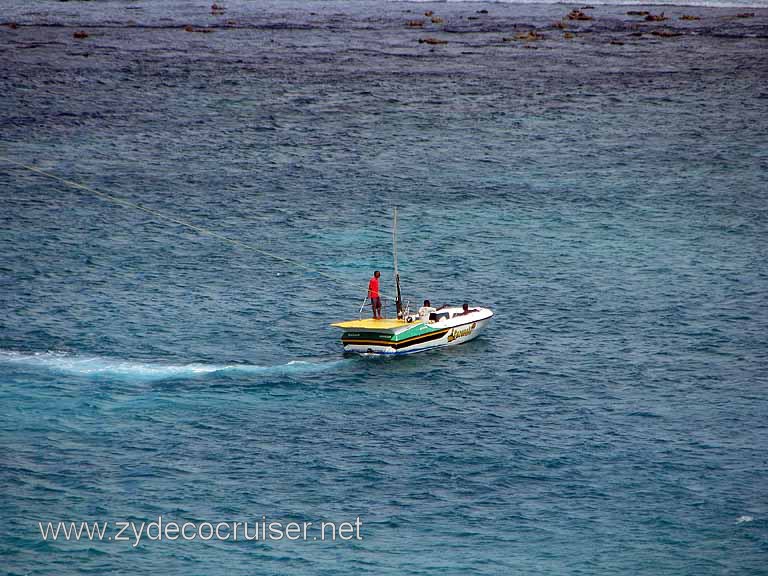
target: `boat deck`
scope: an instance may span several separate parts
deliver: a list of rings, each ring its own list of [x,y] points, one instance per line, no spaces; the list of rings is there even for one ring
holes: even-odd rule
[[[363,319],[347,321],[331,324],[333,326],[345,329],[392,329],[407,325],[408,323],[400,319],[375,319],[369,318],[367,319]]]

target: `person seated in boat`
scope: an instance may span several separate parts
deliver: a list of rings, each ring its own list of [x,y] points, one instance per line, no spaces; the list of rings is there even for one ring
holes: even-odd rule
[[[376,270],[372,278],[370,279],[368,289],[368,297],[370,298],[372,306],[374,319],[381,319],[381,309],[382,307],[379,286],[380,271]]]
[[[468,303],[464,302],[462,308],[462,312],[458,314],[461,315],[466,315],[474,312],[478,312],[480,310],[476,309],[469,309]]]
[[[418,310],[418,314],[422,322],[426,322],[430,320],[433,320],[433,316],[436,310],[433,306],[432,308],[430,301],[426,298],[422,307]]]

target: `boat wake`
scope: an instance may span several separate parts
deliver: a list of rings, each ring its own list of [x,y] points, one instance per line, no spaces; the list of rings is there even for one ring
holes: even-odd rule
[[[104,357],[95,355],[91,356],[52,351],[28,353],[0,350],[0,366],[14,365],[60,373],[89,376],[102,376],[140,380],[157,380],[187,378],[198,378],[213,374],[268,375],[287,375],[325,371],[349,360],[339,358],[322,360],[318,359],[295,360],[282,364],[267,366],[251,364],[212,364],[204,363],[170,364],[159,362],[145,362]]]

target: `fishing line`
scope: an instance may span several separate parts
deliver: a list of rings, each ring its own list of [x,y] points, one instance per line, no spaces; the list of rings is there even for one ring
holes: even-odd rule
[[[159,219],[174,223],[195,231],[202,235],[209,236],[242,248],[250,250],[283,263],[297,267],[311,273],[315,273],[335,283],[342,285],[354,286],[356,290],[360,290],[360,285],[339,278],[302,262],[284,257],[262,249],[252,244],[226,236],[204,227],[193,224],[146,207],[98,190],[80,183],[64,178],[43,170],[6,157],[0,156],[0,160],[10,163],[51,179],[59,181],[71,187],[90,193],[115,204],[145,212]],[[381,293],[382,298],[394,300],[396,299]]]

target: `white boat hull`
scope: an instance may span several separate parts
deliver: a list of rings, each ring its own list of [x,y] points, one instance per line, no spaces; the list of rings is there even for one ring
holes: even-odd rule
[[[342,339],[345,352],[364,354],[391,355],[405,355],[443,347],[459,345],[474,339],[479,335],[493,316],[492,310],[479,308],[467,314],[462,314],[461,308],[447,308],[439,311],[439,315],[448,315],[435,322],[423,322],[419,320],[409,323],[402,321],[379,321],[382,327],[378,327],[375,320],[352,321],[335,325],[345,329]]]

